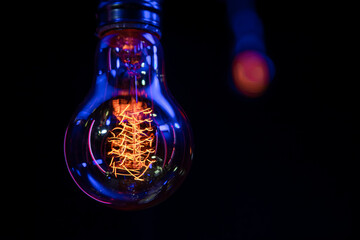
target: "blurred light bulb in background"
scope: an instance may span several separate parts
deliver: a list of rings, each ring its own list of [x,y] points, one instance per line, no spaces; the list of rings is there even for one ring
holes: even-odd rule
[[[184,180],[190,169],[193,153],[191,128],[184,112],[171,96],[165,84],[162,47],[159,40],[158,19],[156,13],[159,9],[157,5],[144,9],[141,4],[156,3],[156,1],[145,1],[139,5],[139,0],[132,9],[137,9],[137,13],[132,15],[126,15],[126,22],[121,18],[126,12],[129,1],[118,2],[105,1],[105,13],[100,18],[100,42],[98,46],[96,58],[95,82],[89,95],[70,122],[65,135],[64,150],[68,169],[73,179],[80,189],[93,199],[118,209],[129,210],[146,208],[154,205],[164,200],[172,194]],[[147,11],[153,11],[154,15],[148,15]],[[129,17],[135,20],[128,22]],[[114,11],[118,9],[121,14]],[[110,4],[112,8],[106,7]],[[144,24],[148,22],[153,24]]]
[[[251,98],[259,97],[264,94],[275,74],[275,68],[273,62],[266,54],[266,46],[265,48],[263,25],[256,11],[255,0],[226,0],[229,21],[234,37],[234,44],[232,66],[232,80],[231,85],[235,87],[236,90],[245,96]]]

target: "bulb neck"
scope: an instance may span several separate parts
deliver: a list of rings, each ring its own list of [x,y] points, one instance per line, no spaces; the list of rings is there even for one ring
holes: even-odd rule
[[[160,0],[121,0],[117,1],[113,0],[102,0],[98,7],[98,11],[97,15],[98,23],[97,34],[101,37],[107,32],[111,30],[118,29],[141,29],[153,33],[159,37],[161,36],[160,25],[160,12],[161,14]]]
[[[137,94],[150,94],[147,89],[151,86],[159,86],[160,81],[165,87],[164,78],[163,53],[160,41],[155,35],[140,29],[115,29],[105,33],[100,40],[96,54],[95,63],[96,82],[95,84],[96,92],[102,95],[112,97],[115,95],[124,96],[137,96]],[[151,90],[153,94],[158,94],[159,87],[155,90]]]

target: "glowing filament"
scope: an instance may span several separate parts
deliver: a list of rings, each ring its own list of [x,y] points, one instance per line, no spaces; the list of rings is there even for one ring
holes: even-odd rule
[[[153,120],[149,117],[153,110],[151,108],[147,108],[142,102],[127,104],[120,103],[119,100],[113,100],[112,103],[114,109],[113,113],[120,122],[110,131],[110,135],[107,139],[110,149],[107,153],[110,159],[109,165],[115,177],[120,176],[132,176],[136,180],[143,181],[143,176],[153,162],[157,161],[151,157],[151,154],[155,153],[154,134],[154,129],[152,125]]]

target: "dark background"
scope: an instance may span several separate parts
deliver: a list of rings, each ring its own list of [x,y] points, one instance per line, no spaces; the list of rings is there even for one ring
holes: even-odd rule
[[[192,169],[186,181],[174,195],[160,205],[139,212],[123,212],[108,208],[89,198],[76,187],[67,171],[63,155],[63,138],[67,124],[77,106],[84,98],[91,86],[96,38],[95,1],[78,0],[28,4],[15,7],[23,10],[18,14],[25,20],[13,30],[15,40],[9,48],[16,49],[15,80],[15,99],[13,107],[18,133],[11,135],[25,140],[12,151],[17,163],[30,165],[21,181],[20,203],[12,216],[17,227],[13,234],[48,239],[56,238],[61,239],[352,239],[355,231],[354,217],[356,171],[355,164],[359,159],[359,122],[354,115],[358,111],[359,93],[355,86],[359,76],[353,38],[356,30],[355,18],[350,11],[355,6],[346,6],[339,2],[321,4],[316,1],[257,1],[257,11],[264,25],[267,54],[274,62],[276,74],[266,94],[258,99],[247,99],[232,89],[230,71],[233,41],[224,3],[220,1],[165,1],[162,42],[165,52],[166,75],[169,88],[190,118],[195,138],[195,156]],[[15,167],[12,174],[19,176]]]

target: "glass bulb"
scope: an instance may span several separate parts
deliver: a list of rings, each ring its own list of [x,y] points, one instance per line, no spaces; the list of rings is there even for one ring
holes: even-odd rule
[[[81,190],[92,198],[100,202],[119,209],[127,210],[140,209],[152,206],[164,200],[174,192],[183,181],[190,169],[193,153],[191,128],[184,112],[169,93],[165,84],[162,47],[157,36],[143,30],[129,29],[116,29],[108,32],[102,36],[99,44],[96,58],[95,81],[89,95],[70,122],[65,135],[64,149],[67,166],[72,178]]]

